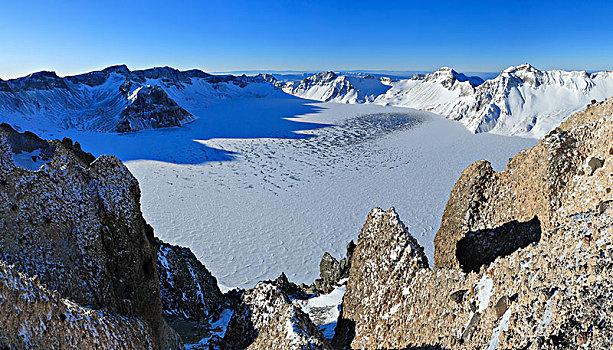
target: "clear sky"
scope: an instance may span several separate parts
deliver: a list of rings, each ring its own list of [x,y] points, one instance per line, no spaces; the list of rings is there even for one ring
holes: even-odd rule
[[[541,69],[573,69],[594,70],[613,69],[613,1],[436,1],[432,0],[408,1],[377,0],[373,1],[184,1],[139,0],[125,1],[15,1],[0,1],[0,77],[6,79],[41,70],[54,70],[60,75],[75,74],[123,63],[134,69],[165,65],[181,69],[196,68],[208,71],[265,70],[434,70],[444,65],[463,71],[498,71],[510,65],[528,62]]]

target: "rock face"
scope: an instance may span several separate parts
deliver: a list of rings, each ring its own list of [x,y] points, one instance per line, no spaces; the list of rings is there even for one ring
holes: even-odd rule
[[[227,301],[219,289],[216,280],[205,267],[188,248],[174,246],[156,239],[157,247],[157,269],[160,279],[160,285],[163,313],[169,325],[179,333],[184,341],[188,343],[195,342],[210,335],[210,321],[217,319]]]
[[[37,275],[41,282],[64,297],[84,306],[127,317],[139,318],[152,330],[154,347],[167,347],[178,344],[173,331],[168,329],[162,317],[159,280],[155,265],[157,260],[153,231],[143,218],[140,209],[140,193],[137,181],[119,160],[111,156],[102,156],[96,159],[69,140],[46,142],[29,133],[19,134],[4,124],[0,129],[0,219],[0,259],[15,265],[15,269],[31,276]]]
[[[573,349],[581,346],[597,349],[610,348],[613,344],[612,292],[613,236],[611,186],[613,178],[612,157],[613,110],[609,101],[588,107],[585,111],[574,115],[532,149],[523,152],[511,160],[506,172],[494,173],[488,163],[481,161],[470,166],[462,175],[451,195],[435,245],[435,269],[429,269],[422,250],[410,236],[393,211],[373,210],[360,234],[351,263],[350,275],[333,344],[338,348],[369,349],[395,349],[399,348],[442,349],[508,348],[521,349]]]
[[[411,261],[394,263],[387,254],[380,258],[376,253],[367,255],[363,261],[359,259],[363,240],[359,240],[335,338],[337,348],[370,349],[418,348],[423,349],[453,349],[498,348],[544,349],[577,348],[580,344],[596,350],[613,347],[612,300],[613,226],[610,221],[613,210],[607,206],[604,210],[593,210],[573,215],[560,222],[558,226],[545,232],[540,242],[517,251],[504,258],[499,258],[476,273],[465,274],[461,269],[431,269]],[[393,244],[394,230],[378,224],[376,240],[381,245]],[[366,273],[379,264],[384,264],[390,273],[385,274],[386,279],[359,278],[359,272]]]
[[[510,160],[505,171],[495,173],[488,162],[480,161],[473,164],[464,171],[453,189],[445,210],[440,228],[435,238],[434,266],[439,267],[458,267],[457,249],[459,242],[466,237],[485,237],[499,226],[515,221],[527,223],[535,217],[539,220],[542,231],[548,230],[570,214],[587,211],[597,207],[600,202],[613,199],[613,177],[613,151],[613,99],[591,105],[585,110],[571,116],[567,121],[548,135],[533,148],[522,152]],[[520,229],[516,235],[523,241],[534,241],[530,230],[522,233]],[[485,246],[485,241],[479,245]]]
[[[287,292],[296,288],[289,284],[284,276],[283,276],[277,280],[259,282],[255,288],[241,294],[237,305],[224,337],[221,348],[228,349],[331,349],[328,342],[306,314],[290,298]]]
[[[0,349],[23,349],[36,347],[46,349],[72,347],[82,349],[88,348],[121,349],[150,349],[155,347],[149,326],[135,318],[109,315],[102,312],[84,308],[69,300],[61,298],[57,292],[50,292],[35,279],[28,277],[0,260],[0,331]]]
[[[118,125],[116,131],[123,132],[137,131],[144,129],[151,129],[180,126],[184,123],[194,120],[194,116],[178,105],[175,101],[171,99],[161,87],[148,85],[138,88],[132,92],[128,99],[128,104],[121,113],[122,120]]]
[[[370,212],[366,222],[358,237],[358,242],[351,261],[351,268],[347,285],[347,290],[343,300],[342,308],[333,342],[334,347],[342,348],[350,344],[355,348],[378,348],[388,343],[364,342],[361,337],[368,338],[381,325],[372,318],[375,314],[384,319],[388,317],[390,312],[383,307],[379,308],[381,300],[395,300],[403,293],[398,283],[403,280],[405,284],[410,284],[416,273],[428,267],[428,261],[423,249],[409,233],[393,208],[386,212],[376,207]],[[386,328],[380,332],[390,332],[390,328]]]

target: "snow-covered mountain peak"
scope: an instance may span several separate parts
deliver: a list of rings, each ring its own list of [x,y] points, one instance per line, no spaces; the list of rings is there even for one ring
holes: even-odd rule
[[[529,63],[525,63],[517,66],[511,66],[502,71],[504,72],[502,73],[511,73],[524,72],[528,72],[536,74],[542,74],[542,72],[534,67],[530,64]]]
[[[0,82],[0,115],[4,121],[32,130],[51,130],[69,128],[100,131],[134,131],[151,128],[179,126],[196,118],[189,110],[204,108],[210,104],[236,97],[261,97],[278,91],[261,77],[233,76],[214,76],[198,70],[180,71],[171,67],[160,67],[131,71],[126,65],[116,65],[100,70],[72,76],[58,77],[56,73],[44,71],[31,74],[25,77]]]
[[[25,77],[9,80],[7,83],[12,91],[17,91],[49,90],[55,88],[66,89],[67,87],[65,82],[53,71],[39,71],[31,74]]]
[[[302,79],[300,82],[292,82],[282,83],[273,78],[267,80],[280,87],[286,92],[300,97],[324,101],[332,101],[346,103],[355,103],[372,102],[375,98],[389,89],[391,82],[388,78],[383,84],[382,80],[371,75],[353,74],[349,73],[341,75],[332,71],[324,71]]]
[[[455,82],[457,81],[461,83],[466,82],[473,87],[480,85],[484,82],[482,78],[471,76],[469,77],[462,73],[459,73],[451,68],[445,66],[434,72],[424,75],[414,75],[412,79],[422,79],[426,82],[435,82],[440,84],[447,88],[452,88]]]

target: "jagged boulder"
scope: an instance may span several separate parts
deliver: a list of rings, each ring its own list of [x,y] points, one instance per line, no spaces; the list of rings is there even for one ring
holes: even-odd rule
[[[581,346],[596,349],[604,349],[613,347],[613,220],[613,206],[607,202],[598,209],[572,215],[559,221],[557,226],[546,231],[539,243],[522,248],[483,267],[476,273],[466,274],[462,269],[428,268],[418,253],[420,249],[397,239],[402,229],[392,213],[372,212],[363,231],[373,232],[369,235],[361,234],[357,246],[334,340],[335,348],[368,349],[496,349],[575,349]],[[381,220],[373,220],[377,215]]]
[[[340,261],[333,257],[327,252],[323,255],[320,264],[320,278],[315,280],[310,289],[319,293],[330,293],[338,285],[340,281],[349,277],[350,263],[355,247],[355,243],[351,241],[347,244],[346,251],[346,257],[341,259]]]
[[[32,134],[18,133],[6,125],[0,125],[0,232],[0,259],[15,265],[15,269],[31,276],[37,275],[41,282],[64,297],[82,305],[121,316],[138,318],[152,329],[154,347],[167,347],[178,346],[178,340],[163,320],[158,276],[155,265],[157,259],[153,231],[146,223],[140,210],[140,192],[137,181],[116,157],[102,156],[94,160],[93,156],[82,151],[79,146],[68,139],[61,141],[44,141]]]
[[[510,159],[506,171],[495,173],[487,161],[480,161],[473,164],[464,171],[453,189],[445,210],[440,228],[435,238],[434,266],[439,267],[459,267],[458,257],[458,243],[467,236],[490,235],[493,230],[513,221],[525,223],[536,217],[539,221],[542,231],[550,229],[570,214],[587,211],[597,207],[600,202],[613,199],[611,174],[613,170],[613,99],[590,105],[587,109],[570,116],[566,122],[550,133],[533,148],[522,152]],[[533,241],[533,230],[516,230],[518,241]],[[500,240],[491,250],[493,254],[485,260],[492,261],[496,256],[496,250],[509,245],[509,240]],[[473,249],[480,250],[473,244]]]
[[[331,349],[328,342],[306,314],[292,300],[291,295],[301,292],[296,286],[288,282],[286,277],[283,275],[276,280],[259,282],[256,287],[237,296],[234,312],[219,348],[225,349]]]
[[[423,249],[409,233],[393,208],[385,211],[375,207],[369,214],[367,220],[358,237],[358,242],[352,257],[347,290],[343,298],[342,308],[333,342],[334,347],[343,348],[350,345],[355,348],[377,348],[382,345],[387,344],[362,340],[375,332],[381,325],[376,319],[386,317],[386,311],[389,318],[389,310],[383,310],[382,306],[395,301],[403,294],[400,284],[409,284],[421,270],[428,267],[428,261]],[[385,332],[391,331],[388,327]]]

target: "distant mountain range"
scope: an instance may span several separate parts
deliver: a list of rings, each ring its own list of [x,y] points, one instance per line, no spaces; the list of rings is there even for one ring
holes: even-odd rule
[[[87,130],[109,132],[126,132],[147,129],[180,126],[194,120],[198,109],[221,100],[240,97],[262,97],[277,90],[261,77],[216,76],[197,70],[180,71],[169,67],[161,67],[143,70],[130,71],[124,64],[75,76],[59,77],[53,72],[42,71],[20,78],[4,81],[0,80],[0,119],[4,122],[12,123],[22,127],[38,129],[45,128],[75,128],[81,130]]]
[[[582,71],[541,71],[528,64],[509,67],[495,76],[484,74],[480,76],[459,73],[446,66],[432,73],[414,72],[410,78],[379,72],[322,72],[310,75],[298,72],[279,72],[254,76],[212,75],[199,70],[181,71],[168,67],[131,71],[124,65],[116,66],[75,76],[59,77],[53,72],[42,71],[22,78],[0,81],[0,121],[29,129],[69,128],[105,132],[128,132],[154,128],[177,127],[194,120],[201,109],[223,100],[250,97],[265,97],[286,93],[307,99],[345,103],[370,103],[408,107],[433,112],[459,121],[474,133],[491,132],[540,138],[558,125],[571,113],[581,109],[593,100],[603,100],[613,95],[613,71],[589,73]]]
[[[593,100],[601,101],[613,95],[613,71],[589,73],[582,71],[541,71],[528,64],[509,67],[492,79],[486,80],[476,76],[469,76],[445,67],[428,74],[414,74],[412,78],[396,80],[360,74],[339,74],[332,72],[319,73],[295,82],[281,82],[268,75],[268,80],[288,93],[305,98],[346,103],[371,103],[409,107],[433,112],[460,121],[472,132],[491,132],[540,138],[557,126],[570,114],[583,108]]]

